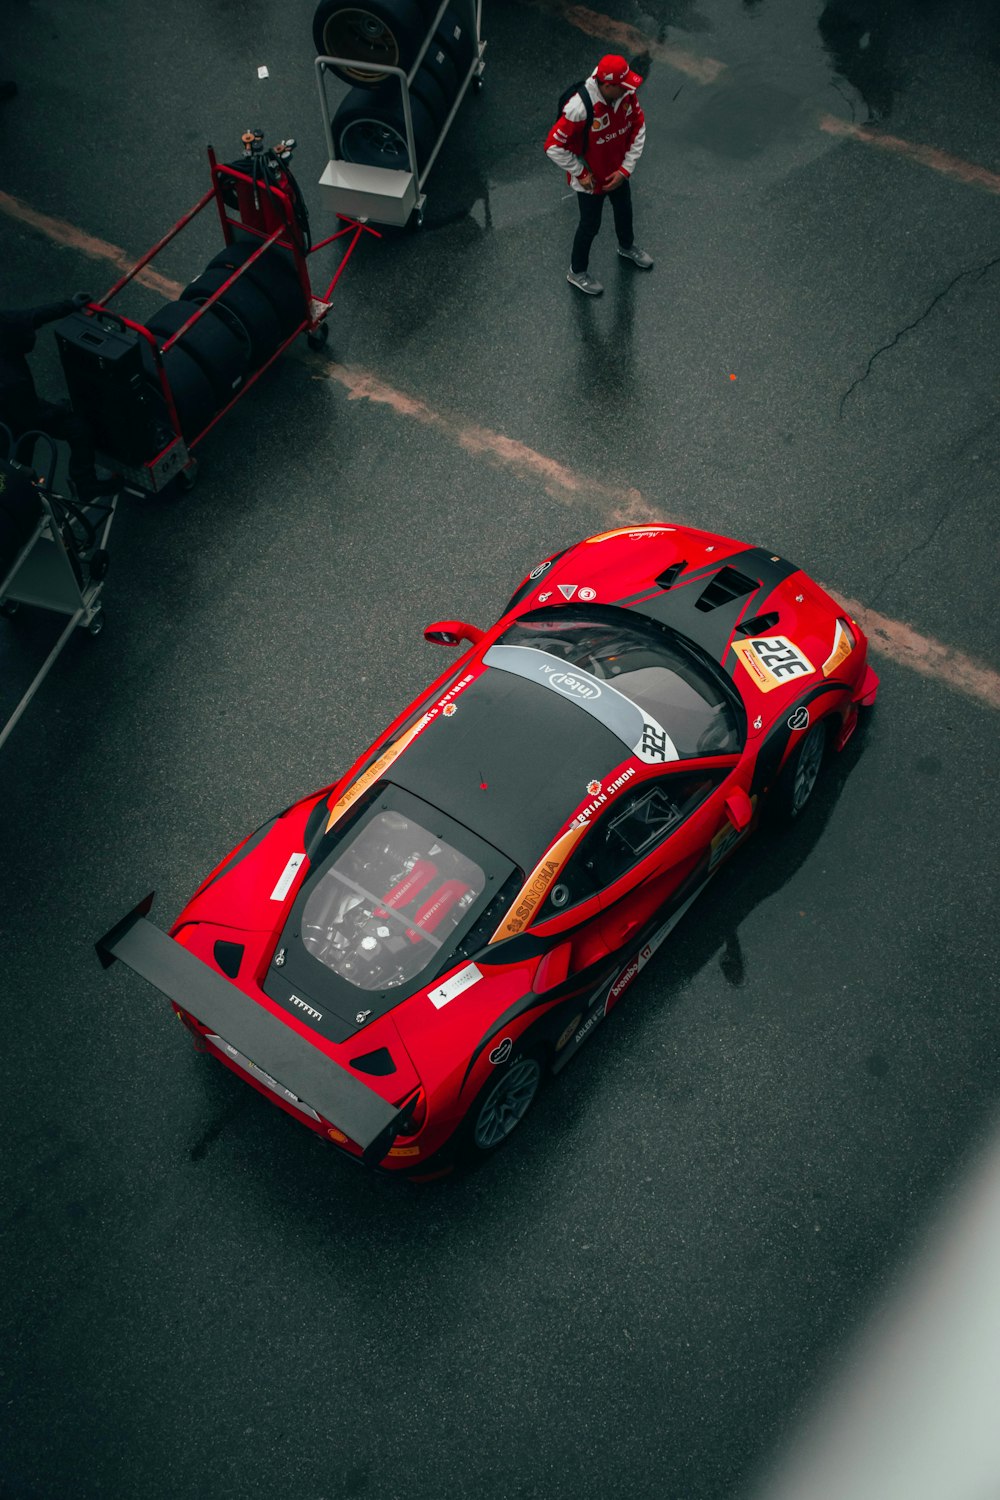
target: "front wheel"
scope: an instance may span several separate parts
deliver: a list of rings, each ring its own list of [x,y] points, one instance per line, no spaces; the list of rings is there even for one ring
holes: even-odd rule
[[[818,781],[826,748],[827,732],[826,722],[822,720],[810,726],[781,774],[774,793],[774,805],[779,817],[786,821],[792,821],[801,814],[812,796]]]
[[[491,1155],[505,1143],[521,1123],[535,1101],[543,1079],[543,1062],[538,1052],[516,1052],[512,1059],[498,1067],[494,1076],[489,1079],[467,1115],[460,1131],[459,1158],[467,1165],[473,1165]],[[494,1051],[503,1047],[502,1040]]]

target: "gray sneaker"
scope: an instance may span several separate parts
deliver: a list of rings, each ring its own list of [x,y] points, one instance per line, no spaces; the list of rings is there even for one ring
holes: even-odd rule
[[[567,275],[568,282],[584,293],[590,296],[600,296],[603,292],[603,285],[590,275],[588,271],[575,272],[571,269]]]
[[[628,248],[618,247],[618,255],[632,262],[637,268],[645,270],[653,269],[654,260],[648,253],[634,245]]]

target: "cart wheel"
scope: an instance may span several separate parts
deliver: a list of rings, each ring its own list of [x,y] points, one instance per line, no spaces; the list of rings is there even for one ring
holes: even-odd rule
[[[424,211],[421,207],[413,210],[410,221],[413,231],[418,231],[423,227],[425,218]]]
[[[181,486],[185,491],[189,492],[193,489],[196,482],[198,470],[198,461],[195,459],[189,459],[188,463],[179,471],[178,478]]]
[[[484,87],[484,80],[482,75],[476,75],[472,81],[472,88],[477,94],[482,92]]]
[[[317,328],[307,334],[307,343],[309,348],[315,351],[320,351],[327,345],[329,338],[329,327],[325,321],[319,324]]]
[[[91,580],[100,581],[106,576],[109,567],[110,557],[107,549],[99,548],[93,554],[89,563],[89,571]]]
[[[8,618],[13,618],[18,612],[20,605],[20,601],[11,599],[7,599],[0,603],[0,614]]]
[[[87,632],[92,637],[98,636],[102,631],[104,627],[104,616],[103,609],[99,609],[93,616],[87,625]]]

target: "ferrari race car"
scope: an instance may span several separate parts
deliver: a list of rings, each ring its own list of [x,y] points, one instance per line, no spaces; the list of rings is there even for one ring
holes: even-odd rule
[[[197,1043],[293,1117],[369,1166],[426,1178],[495,1151],[525,1116],[546,1073],[562,1068],[615,1006],[707,882],[757,825],[764,801],[793,819],[807,806],[827,752],[842,750],[878,689],[862,630],[825,591],[792,564],[760,548],[685,527],[651,524],[594,536],[537,565],[490,631],[448,620],[427,627],[427,640],[466,650],[339,780],[291,806],[252,833],[206,878],[167,935],[148,920],[150,896],[97,943],[104,965],[119,958],[167,995]]]

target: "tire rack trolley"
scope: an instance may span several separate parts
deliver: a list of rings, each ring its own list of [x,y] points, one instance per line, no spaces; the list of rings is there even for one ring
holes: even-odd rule
[[[319,182],[331,207],[339,214],[399,227],[407,226],[412,216],[416,227],[422,226],[426,198],[423,187],[470,84],[481,91],[486,44],[481,37],[482,0],[469,0],[475,44],[471,61],[452,106],[441,127],[438,138],[421,173],[345,162],[336,157],[326,86],[327,71],[338,66],[346,68],[357,67],[356,59],[326,56],[314,59],[329,160]],[[378,71],[396,77],[400,85],[409,161],[412,167],[417,161],[409,88],[430,46],[450,1],[443,0],[409,71],[381,62]]]
[[[306,333],[309,346],[316,351],[325,345],[329,332],[326,322],[331,296],[363,232],[379,237],[378,232],[342,214],[337,215],[344,227],[307,249],[295,209],[299,196],[287,170],[282,171],[280,184],[246,170],[219,163],[211,145],[207,149],[212,184],[202,197],[100,300],[89,305],[89,315],[130,331],[149,345],[172,432],[158,452],[140,467],[118,464],[112,453],[107,456],[123,473],[126,486],[157,494],[176,478],[188,489],[194,484],[198,464],[193,452],[217,423],[301,333]],[[245,379],[236,395],[212,415],[196,436],[185,439],[161,354],[177,343],[274,245],[290,253],[302,298],[302,318],[271,355]],[[233,245],[238,230],[261,241],[258,247],[176,332],[162,342],[147,327],[107,308],[109,303],[214,199],[226,247]],[[307,258],[349,234],[350,241],[323,296],[315,295],[310,283]],[[247,132],[242,139],[247,157],[262,155],[261,132]],[[295,143],[289,140],[273,148],[269,156],[287,162]],[[227,210],[227,189],[238,205],[235,216]]]

